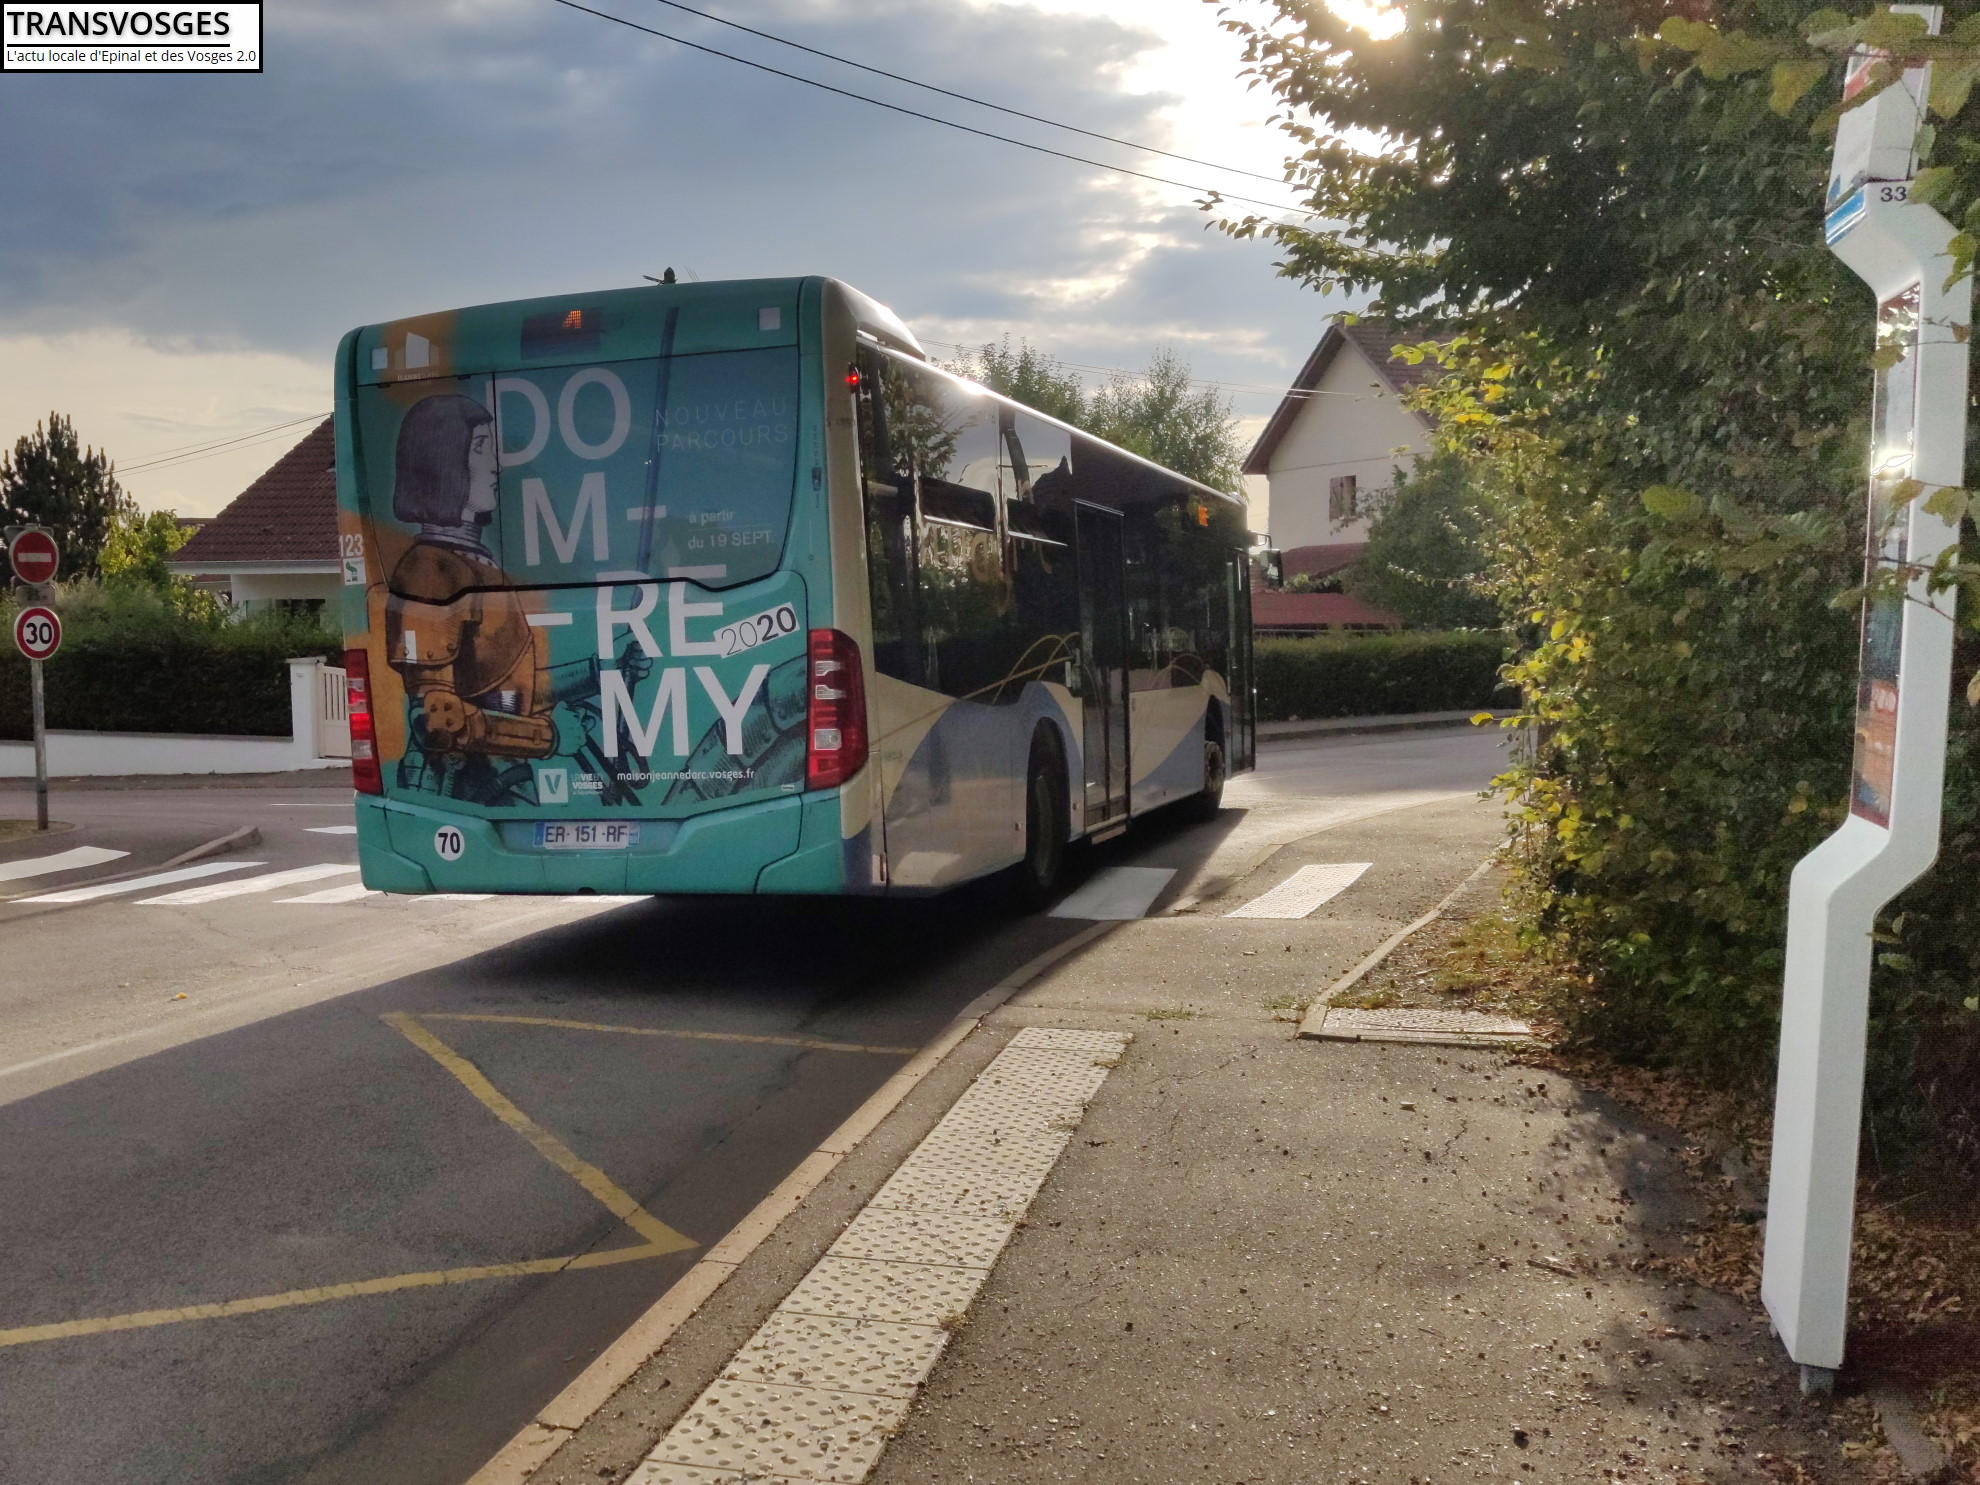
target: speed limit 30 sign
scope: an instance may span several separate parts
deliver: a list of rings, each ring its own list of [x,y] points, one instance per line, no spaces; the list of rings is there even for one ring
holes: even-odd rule
[[[14,640],[20,652],[32,661],[45,661],[54,656],[60,647],[62,631],[58,615],[51,608],[32,606],[20,610],[14,624]]]

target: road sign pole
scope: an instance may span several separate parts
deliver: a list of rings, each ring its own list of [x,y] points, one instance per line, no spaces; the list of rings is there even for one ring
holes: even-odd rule
[[[1929,868],[1938,849],[1953,644],[1954,594],[1932,592],[1927,576],[1936,558],[1958,539],[1958,525],[1927,509],[1934,489],[1963,485],[1972,280],[1947,278],[1953,226],[1931,207],[1908,200],[1930,69],[1918,68],[1841,117],[1826,218],[1829,247],[1874,291],[1884,365],[1876,376],[1869,465],[1869,542],[1850,809],[1842,825],[1795,866],[1790,886],[1782,1017],[1761,1297],[1807,1391],[1828,1390],[1843,1362],[1875,923],[1886,903]],[[1845,98],[1872,87],[1875,54],[1860,53],[1851,63]],[[1936,34],[1938,6],[1893,6],[1893,12],[1921,15]]]
[[[47,770],[45,735],[45,709],[43,675],[43,663],[39,660],[30,660],[33,746],[34,750],[37,831],[45,832],[49,827]]]

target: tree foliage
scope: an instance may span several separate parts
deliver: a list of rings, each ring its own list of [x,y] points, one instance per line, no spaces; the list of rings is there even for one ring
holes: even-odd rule
[[[1008,340],[982,345],[947,367],[1029,406],[1215,488],[1235,492],[1240,489],[1244,444],[1239,437],[1232,399],[1214,386],[1196,383],[1188,363],[1169,347],[1158,348],[1142,375],[1116,374],[1089,396],[1079,376],[1022,340],[1014,350]]]
[[[1862,481],[1873,346],[1871,294],[1824,249],[1820,227],[1837,65],[1827,17],[1798,1],[1403,0],[1401,33],[1379,41],[1305,0],[1273,0],[1269,20],[1225,19],[1281,108],[1297,150],[1291,172],[1324,225],[1246,219],[1226,226],[1280,247],[1285,272],[1322,290],[1368,293],[1375,313],[1461,336],[1439,355],[1447,371],[1420,395],[1438,422],[1440,447],[1485,499],[1490,584],[1522,642],[1509,674],[1521,687],[1532,746],[1502,782],[1519,812],[1518,849],[1530,934],[1555,942],[1593,975],[1582,1027],[1621,1052],[1676,1061],[1750,1087],[1771,1077],[1789,869],[1841,814],[1848,772],[1855,641],[1854,605],[1834,601],[1856,581],[1862,550]],[[1877,981],[1875,1116],[1902,1123],[1926,1101],[1949,1118],[1922,1050],[1959,1044],[1980,952],[1980,913],[1961,881],[1980,861],[1971,740],[1956,742],[1942,867],[1901,902]],[[1980,161],[1980,137],[1964,94],[1928,143],[1949,159]],[[1969,29],[1969,0],[1951,6],[1956,36]]]
[[[1189,365],[1169,347],[1158,348],[1140,377],[1114,376],[1093,395],[1087,407],[1086,426],[1100,437],[1219,490],[1237,492],[1241,487],[1244,446],[1238,435],[1233,400],[1213,385],[1198,385],[1191,377]]]
[[[1008,336],[1000,343],[985,343],[948,366],[951,370],[1052,417],[1079,427],[1086,413],[1086,394],[1079,374],[1063,367],[1023,339],[1014,348]]]
[[[1365,549],[1348,574],[1345,585],[1356,597],[1398,616],[1408,627],[1437,629],[1494,627],[1499,621],[1498,605],[1481,587],[1487,562],[1483,536],[1486,513],[1478,508],[1479,491],[1469,477],[1465,458],[1446,452],[1397,471],[1396,481],[1375,507]]]
[[[62,577],[81,577],[96,574],[99,553],[115,519],[136,509],[118,484],[108,455],[82,446],[68,417],[53,411],[45,423],[18,439],[10,456],[0,456],[0,525],[40,525],[52,531],[60,547]]]
[[[165,563],[192,535],[171,510],[143,513],[131,508],[114,517],[97,561],[104,584],[114,588],[140,588],[159,597],[175,611],[195,617],[218,617],[222,610],[217,596],[200,590],[168,568]]]

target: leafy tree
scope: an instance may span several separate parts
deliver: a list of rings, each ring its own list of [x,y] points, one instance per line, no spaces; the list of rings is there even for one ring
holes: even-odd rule
[[[1770,76],[1713,65],[1656,34],[1673,13],[1713,14],[1722,27],[1785,34],[1814,9],[1798,0],[1639,1],[1407,0],[1400,34],[1379,41],[1304,0],[1274,0],[1265,19],[1226,18],[1290,123],[1297,179],[1320,225],[1245,219],[1229,230],[1274,241],[1288,273],[1320,289],[1369,293],[1374,314],[1463,334],[1439,355],[1448,371],[1421,394],[1489,518],[1489,583],[1524,642],[1513,667],[1536,743],[1503,782],[1520,807],[1518,846],[1529,932],[1573,956],[1594,979],[1580,1025],[1614,1049],[1758,1086],[1772,1074],[1788,871],[1838,815],[1846,793],[1854,667],[1853,615],[1831,601],[1854,580],[1861,549],[1861,475],[1872,344],[1870,295],[1823,247],[1820,217],[1829,148],[1813,91],[1777,112]],[[1913,998],[1885,1042],[1903,1049],[1949,1009]]]
[[[108,455],[81,446],[68,417],[52,411],[45,424],[37,424],[34,434],[19,437],[10,456],[0,457],[0,524],[43,525],[54,534],[61,550],[61,573],[66,578],[95,575],[98,555],[117,516],[135,513],[135,506],[118,485]]]
[[[1139,377],[1116,375],[1089,399],[1085,425],[1097,435],[1146,458],[1217,489],[1234,492],[1241,489],[1241,466],[1245,448],[1238,434],[1232,399],[1214,386],[1198,386],[1191,377],[1189,365],[1168,347],[1156,350],[1146,371]]]
[[[97,555],[116,518],[137,508],[124,492],[108,454],[83,447],[75,437],[75,427],[60,412],[50,412],[48,420],[15,442],[13,455],[0,455],[0,525],[49,528],[61,550],[61,577],[82,578],[97,573]]]
[[[1073,426],[1082,426],[1086,413],[1086,395],[1080,378],[1021,339],[1014,350],[1007,335],[1001,344],[985,343],[946,368]]]
[[[1447,452],[1418,462],[1411,470],[1397,469],[1395,485],[1376,505],[1365,550],[1345,579],[1352,594],[1401,618],[1410,628],[1489,628],[1498,622],[1498,604],[1479,587],[1488,562],[1482,535],[1483,513],[1477,508],[1478,495],[1462,457]]]
[[[1014,351],[1007,336],[1002,345],[986,344],[946,367],[996,391],[1222,491],[1239,491],[1245,446],[1238,435],[1232,400],[1212,386],[1197,386],[1188,364],[1169,347],[1158,348],[1141,376],[1118,373],[1090,397],[1077,375],[1020,339]]]
[[[191,533],[181,526],[174,511],[158,511],[147,514],[134,510],[120,512],[112,521],[98,559],[101,575],[108,581],[141,584],[162,590],[175,578],[164,564],[188,539]]]
[[[103,582],[113,588],[140,588],[157,595],[175,611],[193,618],[217,618],[223,610],[217,596],[200,590],[166,567],[167,560],[190,539],[191,532],[182,526],[175,512],[167,510],[146,514],[130,509],[114,519],[98,560]]]

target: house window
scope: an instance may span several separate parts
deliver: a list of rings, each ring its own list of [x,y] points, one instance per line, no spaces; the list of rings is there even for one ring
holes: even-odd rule
[[[1357,476],[1345,475],[1332,478],[1329,483],[1329,520],[1336,525],[1352,521],[1358,517]]]

